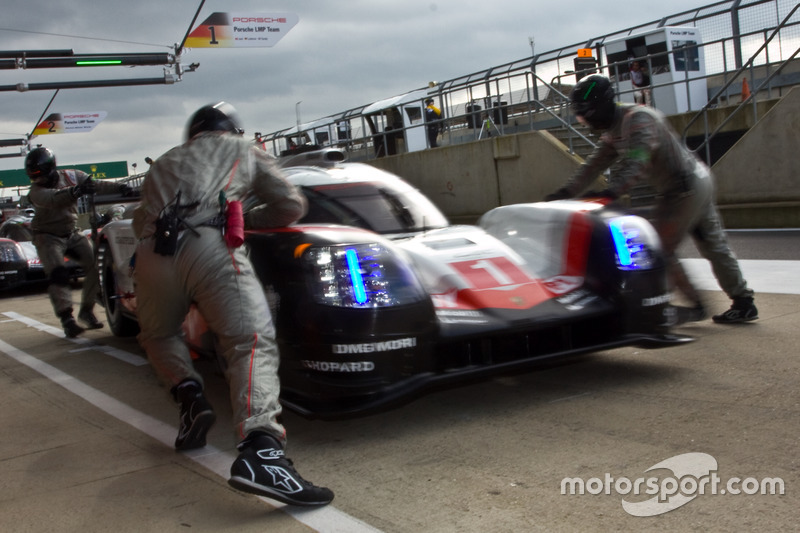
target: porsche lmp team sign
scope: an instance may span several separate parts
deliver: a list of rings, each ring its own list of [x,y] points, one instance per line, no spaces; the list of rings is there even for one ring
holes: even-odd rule
[[[35,128],[33,135],[57,134],[64,133],[89,132],[93,130],[108,114],[104,111],[90,112],[58,113],[51,114],[39,124]]]
[[[273,46],[295,26],[300,19],[296,14],[286,13],[231,13],[215,12],[206,19],[192,31],[186,39],[185,46],[191,48],[267,47]]]

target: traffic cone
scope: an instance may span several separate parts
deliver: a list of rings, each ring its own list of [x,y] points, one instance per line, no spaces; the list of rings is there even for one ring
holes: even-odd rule
[[[742,84],[741,99],[740,101],[743,102],[748,99],[751,95],[751,94],[747,78],[743,78]]]

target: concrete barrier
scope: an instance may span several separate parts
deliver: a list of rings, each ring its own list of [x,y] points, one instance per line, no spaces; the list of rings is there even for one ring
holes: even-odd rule
[[[500,205],[541,200],[546,194],[558,188],[580,165],[582,159],[569,153],[563,144],[546,131],[532,131],[372,160],[368,163],[400,175],[422,191],[454,222],[472,222],[485,212]],[[800,227],[800,182],[798,158],[800,154],[800,87],[796,87],[776,101],[762,105],[758,122],[745,118],[734,121],[731,127],[741,124],[750,130],[712,167],[718,182],[718,203],[727,227]],[[678,132],[682,132],[681,125],[686,123],[686,117],[670,117]]]
[[[800,87],[795,87],[777,102],[713,167],[717,182],[718,204],[728,227],[800,227],[800,140]]]
[[[515,134],[374,160],[370,164],[401,176],[425,193],[454,223],[473,223],[481,214],[500,205],[539,201],[548,193],[558,188],[580,165],[581,159],[569,153],[564,144],[544,130]]]

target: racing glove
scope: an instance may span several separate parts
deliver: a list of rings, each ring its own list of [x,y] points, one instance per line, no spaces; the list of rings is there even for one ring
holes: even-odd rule
[[[572,194],[568,190],[566,187],[563,187],[552,193],[545,196],[544,201],[548,202],[558,200],[571,198]]]
[[[71,194],[73,198],[77,199],[87,194],[93,194],[95,190],[95,185],[93,180],[90,176],[82,182],[72,187]]]

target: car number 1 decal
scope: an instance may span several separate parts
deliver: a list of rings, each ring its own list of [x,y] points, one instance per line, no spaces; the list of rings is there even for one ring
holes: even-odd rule
[[[451,267],[460,273],[463,279],[471,284],[474,289],[489,289],[501,286],[518,285],[534,281],[523,271],[506,257],[493,257],[474,260],[449,263]]]

